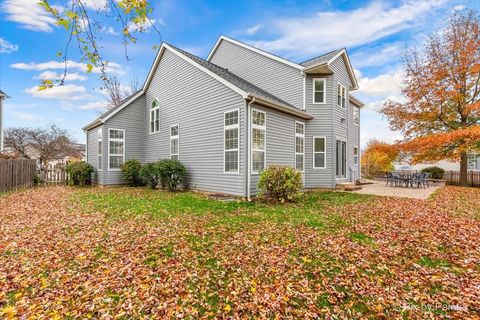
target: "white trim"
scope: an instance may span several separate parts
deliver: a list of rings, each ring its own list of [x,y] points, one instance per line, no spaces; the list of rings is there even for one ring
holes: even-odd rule
[[[222,40],[228,41],[241,47],[269,58],[273,60],[277,61],[295,68],[301,70],[305,69],[305,67],[296,63],[264,51],[257,48],[241,42],[225,36],[221,35],[207,57],[208,62],[212,58],[219,46]]]
[[[352,105],[352,123],[356,126],[358,127],[360,124],[360,108],[354,105]],[[357,123],[355,123],[355,119],[354,114],[355,114],[355,110],[357,110],[358,114],[358,119]]]
[[[223,173],[226,174],[231,174],[238,175],[240,171],[240,112],[238,108],[236,109],[228,110],[223,113]],[[226,150],[225,147],[225,131],[231,129],[237,129],[237,148],[235,149],[230,149]],[[225,155],[227,151],[237,151],[237,170],[235,171],[226,171],[225,162]],[[236,111],[237,113],[237,124],[230,125],[226,126],[225,123],[225,116],[226,114],[231,112],[235,112]]]
[[[252,145],[251,152],[252,154],[250,158],[251,158],[251,174],[253,175],[257,175],[261,172],[257,171],[253,171],[253,152],[255,151],[260,152],[264,151],[264,164],[263,169],[267,168],[266,167],[267,150],[267,126],[266,128],[267,121],[266,112],[261,110],[252,108],[251,111],[250,119],[251,123],[250,130],[251,130],[250,135],[250,139],[253,139],[253,129],[263,130],[264,132],[264,150],[258,149],[254,149],[253,146],[253,142]],[[253,123],[253,113],[256,112],[263,113],[264,115],[265,122],[263,126],[259,125]]]
[[[349,159],[348,156],[349,152],[348,151],[348,141],[346,138],[336,137],[335,138],[335,145],[334,143],[335,149],[335,163],[334,168],[335,168],[334,172],[335,176],[335,180],[343,180],[348,179],[348,167],[347,169]],[[340,176],[340,177],[337,176],[336,171],[337,166],[338,162],[337,155],[336,156],[337,148],[337,144],[336,146],[337,141],[345,142],[345,177]]]
[[[341,83],[337,81],[336,96],[336,106],[346,109],[347,107],[347,90],[345,86]],[[338,103],[338,99],[340,95],[340,104]],[[341,104],[344,102],[344,105]]]
[[[97,157],[96,161],[97,163],[97,171],[102,171],[103,169],[103,156],[105,145],[104,147],[103,136],[103,127],[101,127],[97,129],[97,140],[96,147],[97,153],[96,151]],[[99,147],[98,143],[101,142],[102,144],[102,149],[99,155]],[[99,137],[99,132],[101,132],[101,134]],[[102,159],[99,161],[100,156]],[[87,160],[88,162],[88,157]]]
[[[110,114],[99,120],[103,123],[113,116],[119,112],[133,101],[135,100],[143,94],[144,93],[143,89],[136,94],[133,96],[132,96],[113,111]]]
[[[153,99],[149,109],[149,122],[148,124],[149,134],[153,134],[161,132],[160,131],[160,103],[158,98],[154,98],[156,99]],[[159,110],[158,115],[158,119],[154,119],[154,130],[153,132],[151,126],[152,120],[152,112],[153,112],[155,116],[156,112],[154,111]],[[158,130],[155,131],[155,122],[157,122],[158,120]],[[158,103],[156,107],[152,107],[154,103]]]
[[[170,130],[169,134],[170,138],[170,159],[172,159],[172,156],[177,156],[177,160],[180,160],[180,135],[179,124],[175,124],[170,126]],[[176,154],[172,154],[172,140],[176,140],[175,139],[177,140],[177,152]],[[171,131],[173,127],[177,127],[177,135],[173,136],[172,135],[172,131]]]
[[[304,173],[305,171],[305,122],[295,121],[295,136],[294,151],[295,157],[294,166],[297,171],[296,155],[303,155],[303,157],[302,170],[298,170],[301,172]],[[304,138],[303,139],[303,152],[301,153],[299,153],[298,154],[296,146],[297,148],[296,139],[298,137]],[[303,128],[303,134],[299,134],[296,130],[297,124],[302,124]]]
[[[313,136],[312,139],[312,165],[313,169],[326,169],[327,167],[327,160],[326,156],[327,150],[327,137],[325,136]],[[324,155],[324,166],[322,167],[316,167],[315,164],[315,155],[316,153],[321,154],[323,153]],[[324,151],[322,152],[316,152],[315,149],[315,139],[324,139]]]
[[[112,156],[112,154],[110,154],[110,141],[119,141],[123,142],[123,150],[122,159],[123,157],[122,163],[126,162],[125,161],[125,157],[126,145],[125,140],[126,142],[125,129],[108,128],[108,146],[107,144],[108,150],[108,168],[107,166],[108,171],[119,171],[122,169],[118,168],[110,169],[110,156]],[[110,138],[110,132],[113,131],[122,131],[123,133],[123,139],[114,138]],[[113,154],[113,156],[120,156],[120,154]]]
[[[327,103],[326,100],[327,99],[326,92],[327,81],[326,78],[312,78],[312,104],[325,104]],[[323,102],[315,102],[315,92],[316,94],[315,87],[315,82],[320,80],[321,81],[323,81],[323,89],[324,87],[323,96]]]
[[[353,148],[353,164],[356,166],[360,165],[359,164],[359,150],[358,146],[355,145]],[[355,155],[355,149],[357,149],[357,155]],[[355,158],[357,159],[356,164],[355,162]]]

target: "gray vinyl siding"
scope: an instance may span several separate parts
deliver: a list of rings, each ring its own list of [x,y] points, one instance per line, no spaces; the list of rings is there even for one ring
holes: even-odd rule
[[[276,164],[286,166],[295,167],[295,121],[304,122],[305,121],[296,117],[267,108],[254,104],[253,104],[251,109],[262,111],[266,113],[266,167]],[[250,185],[250,194],[254,196],[259,192],[258,185],[259,174],[251,174]]]
[[[310,75],[306,76],[305,90],[306,106],[306,111],[315,118],[306,122],[305,147],[305,188],[312,188],[326,187],[330,188],[335,186],[334,175],[334,143],[333,128],[336,124],[332,121],[334,100],[333,91],[334,76],[326,74]],[[313,136],[321,137],[326,137],[326,169],[313,169]],[[320,78],[326,79],[326,104],[313,104],[313,79]]]
[[[92,183],[99,184],[103,184],[103,171],[98,171],[98,130],[103,127],[100,126],[93,129],[87,131],[87,162],[94,167],[94,172],[92,175]],[[103,136],[102,139],[103,142]],[[103,160],[102,163],[103,165]]]
[[[103,152],[105,161],[104,162],[104,185],[113,185],[129,183],[123,179],[120,171],[113,171],[108,168],[108,150],[109,152],[108,133],[109,129],[118,129],[125,130],[124,135],[124,144],[125,160],[136,159],[142,162],[143,160],[143,152],[144,130],[143,130],[145,115],[145,95],[141,95],[127,106],[105,122],[103,132],[105,142]]]
[[[341,181],[349,180],[354,169],[353,158],[353,145],[354,141],[352,135],[353,126],[352,121],[352,112],[348,97],[349,95],[349,88],[352,84],[346,66],[345,62],[342,55],[331,63],[331,67],[334,72],[334,82],[333,87],[334,97],[333,101],[334,111],[334,130],[335,140],[345,140],[347,143],[347,154],[346,179],[338,179]],[[337,105],[337,82],[346,87],[347,92],[346,103],[346,108]],[[341,119],[345,119],[344,123]],[[333,154],[335,158],[335,152]]]
[[[303,78],[300,70],[288,65],[242,47],[225,40],[222,40],[210,61],[222,67],[252,83],[298,108],[303,110]]]
[[[241,196],[245,195],[244,147],[244,127],[245,101],[240,95],[170,51],[166,50],[156,70],[151,83],[146,93],[145,120],[143,127],[145,139],[144,151],[144,161],[149,162],[170,157],[170,125],[179,124],[179,159],[186,166],[188,174],[188,187],[206,191],[227,193]],[[224,173],[224,112],[238,108],[240,119],[240,138],[239,143],[240,155],[239,174]],[[160,110],[160,132],[149,134],[149,110],[154,98],[159,98]]]
[[[360,179],[360,157],[361,159],[360,152],[360,118],[359,120],[359,124],[358,126],[353,123],[353,108],[357,108],[351,102],[349,105],[349,132],[348,149],[349,165],[352,169],[352,180]],[[354,163],[354,147],[358,147],[358,163],[356,166]]]

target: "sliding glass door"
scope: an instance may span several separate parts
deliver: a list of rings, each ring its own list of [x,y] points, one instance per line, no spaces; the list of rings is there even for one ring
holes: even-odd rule
[[[340,140],[336,140],[336,177],[337,179],[341,179],[346,178],[346,173],[347,151],[346,141]]]

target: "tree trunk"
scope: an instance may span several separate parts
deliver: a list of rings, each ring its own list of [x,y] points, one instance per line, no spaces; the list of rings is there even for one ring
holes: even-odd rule
[[[468,170],[468,156],[466,152],[464,152],[461,154],[460,165],[460,172],[459,185],[462,186],[468,186],[468,176],[467,178]]]

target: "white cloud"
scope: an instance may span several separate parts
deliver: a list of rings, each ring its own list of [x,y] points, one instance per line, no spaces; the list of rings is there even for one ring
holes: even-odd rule
[[[9,65],[13,68],[23,70],[32,71],[30,70],[40,71],[52,69],[64,69],[65,67],[64,62],[56,61],[48,61],[41,63],[17,63]],[[87,70],[87,64],[68,60],[67,65],[68,69],[70,70],[74,69],[86,72]],[[106,71],[112,73],[123,74],[125,73],[122,69],[121,65],[113,62],[109,62]],[[100,69],[96,67],[91,70],[95,73],[100,73]]]
[[[105,27],[101,29],[101,31],[107,34],[115,35],[119,35],[119,33],[115,31],[113,27],[109,26],[107,27]]]
[[[104,101],[97,101],[95,102],[89,102],[85,104],[79,106],[78,108],[82,110],[94,110],[105,111],[108,107],[108,102]]]
[[[390,62],[399,58],[404,52],[405,46],[398,42],[394,42],[396,43],[391,43],[366,49],[356,52],[350,56],[353,65],[357,67],[380,66]]]
[[[396,71],[391,73],[381,74],[372,78],[364,77],[360,71],[355,70],[359,85],[359,89],[356,93],[367,96],[372,97],[376,97],[397,96],[401,94],[401,90],[403,79],[404,79],[402,71]]]
[[[11,53],[18,50],[19,48],[19,46],[11,43],[6,40],[5,39],[0,37],[0,53]]]
[[[247,28],[245,33],[248,35],[252,35],[257,33],[262,27],[263,29],[263,25],[261,24],[257,24],[251,27]]]
[[[38,0],[5,0],[1,7],[3,12],[6,16],[6,19],[20,24],[23,28],[35,31],[48,32],[52,32],[53,30],[52,26],[55,26],[55,19],[40,6]]]
[[[465,9],[465,5],[457,5],[453,7],[452,10],[455,11],[461,11]]]
[[[63,78],[63,74],[52,71],[44,71],[34,78],[44,80],[59,80]],[[75,72],[73,73],[67,73],[66,78],[65,76],[65,81],[84,81],[88,79],[87,77]]]
[[[30,94],[35,97],[39,98],[50,99],[58,99],[73,100],[77,100],[85,98],[85,87],[72,84],[66,84],[68,85],[57,86],[47,89],[39,91],[37,86],[30,88],[25,90],[25,92]]]
[[[160,25],[165,25],[165,22],[161,19],[155,20],[157,19],[151,19],[149,20],[147,19],[144,24],[136,24],[131,21],[127,24],[127,29],[130,33],[134,33],[138,31],[148,32],[155,24],[156,23]]]
[[[403,30],[409,29],[419,23],[420,18],[432,13],[432,10],[437,8],[444,4],[445,0],[429,0],[423,1],[405,0],[400,6],[394,7],[387,6],[384,2],[375,1],[365,7],[349,11],[328,11],[320,12],[308,17],[279,18],[272,22],[268,29],[278,30],[279,35],[276,39],[252,42],[252,44],[268,51],[281,51],[303,56],[318,54],[319,48],[324,51],[346,47],[351,47],[370,43]]]
[[[37,116],[33,114],[20,112],[16,112],[12,114],[15,118],[21,121],[28,122],[34,122],[43,121],[43,118]]]
[[[108,2],[108,0],[81,0],[82,3],[86,9],[99,10],[101,10],[106,9]]]

